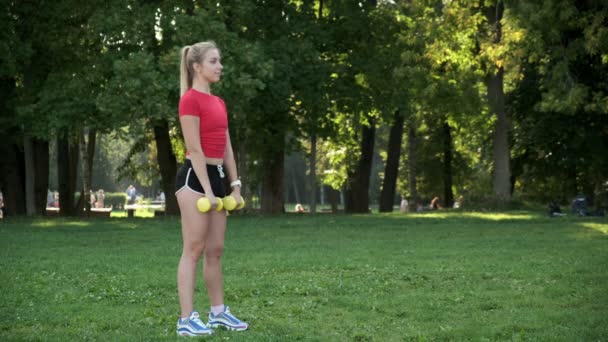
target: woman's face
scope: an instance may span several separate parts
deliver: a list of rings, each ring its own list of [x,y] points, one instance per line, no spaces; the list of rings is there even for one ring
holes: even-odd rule
[[[221,63],[221,58],[218,49],[210,49],[206,54],[203,63],[199,64],[198,71],[200,77],[209,83],[214,83],[219,81],[222,73],[223,67]]]

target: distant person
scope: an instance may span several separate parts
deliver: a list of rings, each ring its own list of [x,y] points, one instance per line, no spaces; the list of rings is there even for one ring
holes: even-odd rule
[[[572,204],[572,211],[580,216],[587,216],[588,212],[587,207],[587,201],[585,196],[580,194],[573,199]]]
[[[59,193],[60,192],[56,191],[54,193],[54,198],[53,207],[58,208],[59,208]]]
[[[402,197],[402,199],[400,205],[400,212],[403,213],[407,212],[408,211],[408,207],[409,205],[408,201],[406,197]]]
[[[298,213],[304,213],[305,211],[303,206],[301,205],[303,204],[297,203],[295,206],[294,211]]]
[[[165,193],[162,191],[160,191],[158,198],[159,201],[163,203],[165,202]]]
[[[566,214],[562,212],[562,211],[559,205],[556,201],[552,201],[548,204],[549,210],[549,216],[553,217],[560,216],[566,216]]]
[[[439,196],[435,196],[432,200],[429,206],[430,209],[435,210],[440,209],[442,208],[439,202],[440,202],[440,200]]]
[[[95,207],[98,208],[104,208],[105,204],[104,202],[105,200],[105,194],[103,189],[99,189],[97,193],[97,200],[95,204]]]
[[[461,208],[463,204],[464,199],[463,196],[459,196],[457,200],[454,202],[453,207],[455,209]]]
[[[54,197],[54,193],[49,189],[47,193],[47,202],[46,206],[49,207],[54,207],[55,205],[54,206],[55,201]]]
[[[95,208],[96,203],[97,199],[94,192],[91,189],[90,191],[90,206],[91,208]]]
[[[136,190],[134,186],[130,184],[126,191],[127,197],[127,204],[135,204],[136,198]]]
[[[181,87],[178,114],[184,140],[187,149],[185,162],[176,174],[176,196],[180,210],[182,230],[183,250],[178,267],[178,290],[181,313],[177,322],[177,334],[181,336],[192,336],[211,335],[214,327],[223,326],[231,330],[243,331],[249,328],[248,324],[236,318],[225,304],[221,258],[223,254],[227,217],[226,211],[216,211],[220,198],[227,196],[223,178],[229,177],[231,194],[236,200],[238,204],[242,203],[241,186],[228,129],[228,114],[224,101],[211,93],[211,84],[220,81],[222,70],[220,51],[213,42],[202,42],[189,46],[185,46],[181,51],[180,81]],[[204,254],[203,275],[211,308],[206,325],[194,307],[195,286],[197,278],[197,264]],[[204,212],[198,211],[196,202],[204,196],[211,202],[211,210]]]

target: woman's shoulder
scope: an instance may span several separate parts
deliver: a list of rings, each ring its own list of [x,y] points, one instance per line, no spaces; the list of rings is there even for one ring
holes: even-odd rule
[[[224,103],[224,100],[219,96],[213,94],[209,94],[198,91],[192,88],[191,88],[184,93],[180,99],[180,101],[197,101],[201,103],[204,103],[215,100]]]
[[[196,98],[194,93],[188,90],[181,96],[179,103],[179,116],[186,115],[194,115],[199,113],[200,109],[199,101]]]
[[[189,89],[181,96],[180,101],[187,101],[196,99],[196,93],[192,90],[194,89]]]

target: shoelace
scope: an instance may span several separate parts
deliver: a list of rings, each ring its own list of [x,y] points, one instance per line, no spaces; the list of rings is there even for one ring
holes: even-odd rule
[[[192,321],[201,326],[207,328],[207,325],[204,323],[203,322],[200,318],[201,317],[196,317],[194,318],[190,318],[190,321]]]
[[[240,320],[231,314],[228,307],[226,307],[224,313],[225,315],[230,317],[230,318],[235,320],[236,321],[240,323],[242,321]]]

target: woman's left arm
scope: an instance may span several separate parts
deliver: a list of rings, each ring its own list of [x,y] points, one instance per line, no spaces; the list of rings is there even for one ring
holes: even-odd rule
[[[227,142],[226,147],[225,158],[224,162],[228,173],[230,183],[239,180],[238,173],[235,160],[228,128],[226,131]],[[233,195],[238,203],[242,202],[241,201],[241,185],[237,186],[231,186],[231,195]]]

